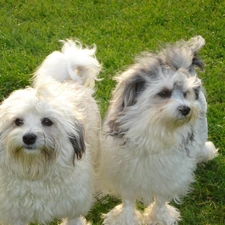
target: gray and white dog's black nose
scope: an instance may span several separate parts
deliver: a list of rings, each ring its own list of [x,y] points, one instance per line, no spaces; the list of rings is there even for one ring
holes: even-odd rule
[[[37,138],[38,137],[34,134],[32,133],[28,133],[24,135],[23,138],[23,142],[28,145],[31,145],[35,143]]]
[[[183,105],[184,106],[180,106],[178,109],[183,116],[187,116],[189,113],[191,109],[190,107]]]

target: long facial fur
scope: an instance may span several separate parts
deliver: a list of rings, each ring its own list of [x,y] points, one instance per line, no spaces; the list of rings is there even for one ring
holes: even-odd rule
[[[81,159],[85,151],[84,132],[83,126],[79,119],[73,116],[74,112],[68,107],[63,107],[63,113],[60,109],[56,99],[56,104],[53,102],[48,103],[37,94],[36,90],[29,88],[30,89],[20,90],[15,92],[7,99],[3,102],[0,108],[0,139],[1,147],[0,151],[1,157],[1,161],[9,168],[17,174],[28,179],[37,179],[45,177],[50,173],[58,158],[68,166],[74,166],[76,158]],[[37,137],[36,143],[32,146],[33,150],[27,150],[24,146],[22,139],[23,135],[29,132],[34,133]],[[41,123],[41,119],[45,117],[50,117],[53,123],[52,127],[44,127]],[[14,125],[17,118],[24,120],[24,125],[18,126]],[[15,100],[19,100],[21,112],[15,103]],[[27,121],[29,115],[29,121]],[[69,111],[64,111],[69,109]]]
[[[179,42],[173,45],[171,45],[159,52],[154,54],[152,53],[146,53],[137,59],[137,63],[132,66],[126,71],[116,78],[118,82],[118,84],[113,93],[112,99],[106,119],[106,127],[108,125],[107,134],[121,138],[127,133],[130,127],[123,124],[129,123],[130,118],[138,117],[141,112],[145,110],[144,108],[146,104],[140,101],[147,101],[147,97],[140,100],[142,95],[146,95],[150,92],[146,89],[154,89],[158,91],[157,83],[162,83],[164,79],[166,84],[168,78],[168,82],[173,79],[176,73],[181,73],[185,75],[186,83],[193,86],[188,90],[192,92],[191,95],[195,95],[194,100],[197,100],[199,92],[202,92],[200,81],[196,76],[197,75],[194,66],[203,69],[203,62],[197,57],[197,53],[204,44],[204,39],[199,36],[189,40],[188,42]],[[200,108],[194,110],[196,115]],[[132,127],[132,121],[130,125]]]

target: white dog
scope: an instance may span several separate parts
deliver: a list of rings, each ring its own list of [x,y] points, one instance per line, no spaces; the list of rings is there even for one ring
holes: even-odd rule
[[[99,140],[100,118],[99,112],[96,102],[92,96],[94,82],[100,70],[100,65],[95,56],[95,49],[82,49],[81,43],[66,40],[61,52],[56,51],[49,55],[35,73],[34,88],[14,91],[7,99],[3,101],[0,108],[0,223],[6,225],[23,225],[37,221],[42,224],[51,221],[55,218],[60,219],[64,218],[62,224],[83,225],[87,222],[82,216],[87,214],[92,204],[93,193],[94,163],[99,153]]]
[[[181,197],[187,194],[190,183],[194,181],[194,172],[198,162],[213,159],[217,151],[212,142],[206,142],[207,138],[206,101],[202,89],[201,80],[197,76],[194,66],[202,68],[202,61],[196,56],[199,49],[204,45],[205,41],[200,35],[185,42],[181,42],[168,46],[163,50],[155,54],[148,53],[141,57],[135,65],[131,66],[128,70],[117,77],[118,83],[113,93],[112,100],[104,124],[105,136],[101,164],[101,177],[103,186],[108,192],[122,198],[122,203],[103,216],[105,225],[137,225],[141,224],[154,225],[169,225],[176,224],[181,219],[178,210],[168,204],[172,199],[179,203]],[[135,200],[142,200],[148,206],[143,215],[135,208]]]

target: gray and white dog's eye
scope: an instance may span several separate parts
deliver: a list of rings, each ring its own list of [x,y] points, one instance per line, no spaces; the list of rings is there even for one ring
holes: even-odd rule
[[[171,90],[167,89],[165,89],[163,90],[157,94],[159,97],[164,98],[170,98],[172,94]]]
[[[200,87],[196,87],[198,88],[194,88],[195,99],[197,100],[199,97]]]
[[[52,126],[53,124],[53,122],[48,118],[43,118],[41,122],[43,126]]]

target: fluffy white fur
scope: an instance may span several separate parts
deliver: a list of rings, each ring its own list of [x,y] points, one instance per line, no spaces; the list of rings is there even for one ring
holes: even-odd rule
[[[101,67],[94,55],[96,49],[82,49],[81,43],[66,40],[61,52],[54,52],[46,58],[35,74],[33,88],[31,87],[13,92],[0,106],[0,206],[0,223],[6,225],[23,225],[37,221],[42,225],[55,219],[63,219],[62,225],[83,225],[88,223],[83,216],[87,214],[92,204],[95,162],[98,157],[100,147],[99,138],[100,116],[96,102],[92,96],[94,92],[92,87]]]
[[[104,139],[100,173],[102,184],[105,190],[112,194],[122,198],[122,205],[117,206],[109,212],[103,216],[105,225],[168,225],[177,224],[180,219],[180,214],[178,210],[167,204],[172,200],[178,202],[188,193],[190,184],[194,181],[194,172],[198,162],[206,161],[215,157],[217,151],[212,142],[207,142],[207,121],[206,116],[207,106],[200,79],[198,78],[194,66],[203,68],[203,63],[197,56],[198,50],[204,45],[205,41],[200,35],[186,42],[182,41],[169,46],[157,53],[146,53],[133,65],[126,71],[117,77],[118,83],[114,91],[109,109],[104,122]],[[143,215],[135,209],[135,200],[142,200],[147,207]]]

